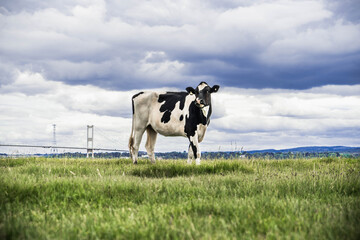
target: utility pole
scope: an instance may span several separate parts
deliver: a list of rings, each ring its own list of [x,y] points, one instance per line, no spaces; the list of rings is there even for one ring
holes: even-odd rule
[[[57,143],[56,142],[56,124],[53,124],[53,148],[51,150],[52,153],[57,153],[58,151],[58,149],[56,147]]]
[[[91,153],[93,159],[94,157],[94,149],[93,145],[94,141],[93,142],[94,138],[94,125],[87,125],[87,158],[89,158],[89,154]]]

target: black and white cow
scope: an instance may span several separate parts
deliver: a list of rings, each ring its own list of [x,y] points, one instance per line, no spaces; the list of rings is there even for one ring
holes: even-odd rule
[[[211,101],[211,93],[217,92],[219,88],[218,84],[211,87],[206,82],[201,82],[195,89],[191,87],[186,88],[186,92],[166,92],[162,93],[152,92],[140,92],[132,97],[132,106],[133,114],[131,135],[129,141],[129,151],[135,165],[137,163],[138,153],[140,143],[145,130],[147,131],[147,140],[145,146],[149,157],[153,163],[155,163],[154,146],[156,141],[157,133],[166,136],[183,136],[188,138],[190,142],[188,154],[188,163],[191,163],[194,156],[196,157],[196,164],[200,164],[200,154],[199,143],[203,140],[207,127],[210,122],[210,117],[212,112]]]

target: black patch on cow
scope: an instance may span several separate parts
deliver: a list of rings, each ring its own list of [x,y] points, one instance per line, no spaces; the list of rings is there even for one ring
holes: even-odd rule
[[[205,117],[202,112],[202,110],[198,107],[196,105],[194,100],[190,105],[189,108],[189,113],[187,117],[186,118],[185,128],[184,130],[187,135],[188,138],[190,138],[190,136],[194,136],[197,129],[197,125],[200,124],[206,125],[208,122],[208,118],[210,117],[211,105],[210,107],[208,117]]]
[[[183,115],[181,115],[179,119],[181,122],[183,119]]]
[[[132,101],[132,112],[134,115],[134,104],[133,100],[140,95],[144,93],[145,92],[140,92],[138,93],[134,95],[133,94]]]
[[[161,119],[161,123],[162,122],[166,123],[170,121],[171,113],[170,111],[165,111]]]
[[[160,103],[164,102],[161,106],[159,110],[160,112],[164,113],[161,119],[161,122],[165,123],[169,122],[171,117],[171,113],[174,109],[177,102],[180,102],[179,109],[183,111],[185,103],[185,99],[188,94],[189,93],[184,92],[167,92],[167,93],[159,95],[158,102]]]

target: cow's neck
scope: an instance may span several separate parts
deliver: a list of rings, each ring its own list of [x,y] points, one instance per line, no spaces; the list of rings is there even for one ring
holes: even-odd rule
[[[210,118],[212,111],[211,104],[205,107],[201,108],[195,107],[197,108],[198,116],[199,116],[201,121],[199,121],[205,125],[209,125],[210,119]]]

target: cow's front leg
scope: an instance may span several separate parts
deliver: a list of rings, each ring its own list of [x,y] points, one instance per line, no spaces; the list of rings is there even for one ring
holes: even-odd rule
[[[193,155],[196,159],[196,165],[200,165],[200,161],[201,153],[199,147],[198,139],[198,135],[196,133],[195,136],[191,136],[189,137],[190,143],[190,145],[192,149],[193,153]]]
[[[188,158],[187,163],[190,164],[192,163],[192,159],[194,158],[193,150],[191,144],[189,144],[188,153]]]

